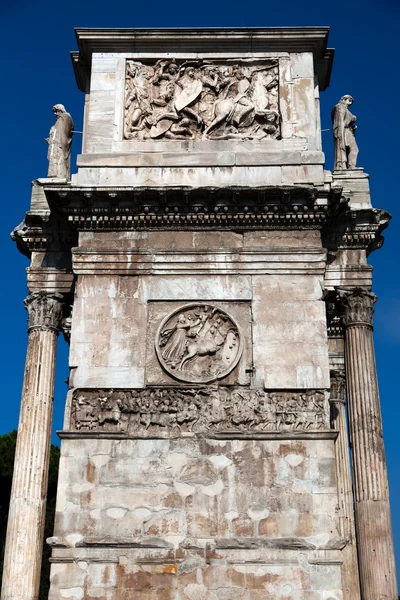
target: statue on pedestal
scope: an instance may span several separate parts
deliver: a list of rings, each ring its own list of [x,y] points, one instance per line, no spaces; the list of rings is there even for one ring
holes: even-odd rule
[[[344,95],[336,105],[332,108],[332,120],[334,140],[334,170],[343,170],[356,168],[356,164],[358,153],[358,148],[355,137],[356,123],[356,117],[350,112],[349,107],[353,104],[354,100],[352,96],[348,95]]]
[[[67,112],[62,104],[55,104],[52,109],[56,117],[56,123],[50,128],[49,137],[45,139],[49,146],[47,157],[49,162],[48,175],[49,178],[55,178],[70,179],[70,155],[74,124],[71,115]]]

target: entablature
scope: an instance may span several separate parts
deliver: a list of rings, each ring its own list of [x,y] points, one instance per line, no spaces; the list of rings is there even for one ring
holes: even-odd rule
[[[178,50],[182,53],[208,53],[212,52],[242,54],[290,52],[294,53],[309,52],[313,54],[316,71],[318,75],[320,88],[325,89],[329,84],[334,54],[334,50],[327,47],[329,27],[268,27],[264,28],[203,28],[145,29],[111,28],[107,29],[97,28],[76,28],[75,33],[78,44],[79,51],[70,53],[78,85],[81,90],[85,91],[91,68],[91,60],[93,53],[128,53],[147,54],[174,53]]]
[[[142,229],[230,229],[238,230],[255,229],[321,229],[332,211],[337,211],[340,203],[340,194],[338,188],[331,191],[313,186],[253,187],[200,188],[180,187],[151,188],[145,187],[98,187],[94,188],[71,186],[45,186],[44,191],[51,205],[66,216],[70,226],[79,230]]]
[[[166,187],[142,187],[123,186],[95,187],[79,186],[44,179],[34,182],[31,206],[24,220],[14,231],[12,235],[21,252],[29,256],[31,252],[69,252],[78,242],[78,233],[84,231],[131,231],[142,230],[233,231],[238,232],[250,230],[320,230],[324,248],[333,253],[343,250],[365,250],[367,254],[383,244],[382,231],[386,228],[391,217],[386,211],[372,208],[354,208],[348,198],[343,197],[341,186],[326,184],[322,186],[306,185],[252,187],[248,186],[210,187],[195,188],[186,186]]]

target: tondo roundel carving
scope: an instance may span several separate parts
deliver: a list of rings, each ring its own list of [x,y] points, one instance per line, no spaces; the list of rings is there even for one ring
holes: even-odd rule
[[[158,358],[162,366],[170,375],[182,381],[194,383],[208,383],[223,378],[229,374],[237,364],[242,354],[242,340],[237,325],[233,320],[224,310],[205,303],[188,305],[176,310],[164,319],[159,328],[156,336],[155,347]]]

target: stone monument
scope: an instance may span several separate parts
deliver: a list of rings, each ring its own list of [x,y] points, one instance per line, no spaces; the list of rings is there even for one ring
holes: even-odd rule
[[[358,147],[355,139],[356,121],[356,117],[350,112],[348,107],[352,105],[355,100],[349,95],[345,95],[340,100],[338,104],[332,109],[332,119],[334,139],[334,170],[352,169],[356,169],[356,162],[358,154]]]
[[[56,116],[56,122],[52,127],[49,134],[49,138],[44,139],[49,144],[48,154],[49,167],[48,170],[48,178],[70,179],[70,155],[74,124],[70,115],[62,104],[57,104],[53,107],[53,111]]]
[[[125,600],[129,598],[181,600],[208,599],[397,600],[397,593],[386,469],[372,334],[374,297],[368,254],[381,246],[390,215],[371,206],[368,175],[355,166],[354,117],[349,113],[350,97],[345,95],[334,110],[335,171],[325,171],[321,140],[319,95],[329,84],[334,51],[327,48],[328,28],[290,28],[186,30],[76,29],[79,51],[71,54],[78,85],[86,95],[82,152],[70,181],[66,172],[33,182],[30,211],[13,234],[20,250],[32,258],[28,273],[28,347],[4,569],[2,600],[33,600],[37,598],[49,453],[57,335],[61,332],[70,340],[70,373],[61,443],[61,458],[54,535],[45,542],[52,546],[50,598]]]

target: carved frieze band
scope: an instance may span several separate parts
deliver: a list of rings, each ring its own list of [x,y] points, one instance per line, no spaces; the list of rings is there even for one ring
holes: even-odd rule
[[[217,388],[212,386],[197,388],[153,388],[125,390],[75,390],[73,397],[71,417],[71,430],[87,430],[133,432],[152,434],[162,431],[184,431],[196,433],[218,432],[312,431],[329,429],[329,410],[328,393],[323,390],[310,390],[303,392],[268,392],[260,390]]]
[[[359,287],[349,290],[338,289],[338,298],[342,316],[342,322],[345,327],[362,326],[372,328],[374,312],[374,305],[377,300],[377,296],[371,292],[365,290]]]
[[[346,381],[344,369],[332,369],[330,372],[331,392],[330,393],[330,403],[340,403],[345,404]]]
[[[37,330],[51,330],[58,333],[60,329],[63,315],[63,304],[64,300],[62,294],[50,294],[46,292],[34,292],[27,297],[24,301],[24,305],[28,312],[28,331]]]
[[[273,59],[254,61],[238,60],[234,62],[196,59],[186,60],[163,59],[151,64],[145,64],[140,61],[127,61],[126,70],[125,113],[125,139],[161,139],[277,139],[280,135],[280,118],[278,104],[278,61]]]

